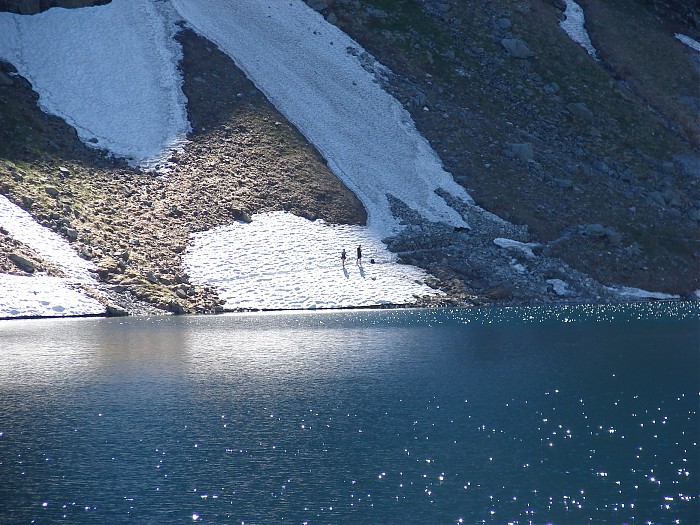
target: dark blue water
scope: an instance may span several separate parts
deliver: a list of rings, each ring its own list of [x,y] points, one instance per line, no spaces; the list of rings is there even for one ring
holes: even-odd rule
[[[176,318],[9,321],[0,323],[0,523],[40,523],[380,524],[699,523],[699,477],[700,309],[697,304],[665,304],[628,306],[428,311],[423,310],[251,315]]]

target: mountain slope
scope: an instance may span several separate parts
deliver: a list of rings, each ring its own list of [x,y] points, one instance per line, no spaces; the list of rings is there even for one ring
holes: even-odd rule
[[[511,226],[473,210],[466,211],[472,232],[431,230],[396,201],[391,210],[409,224],[409,235],[387,241],[403,260],[429,269],[455,304],[525,304],[536,302],[615,300],[615,296],[587,278],[578,269],[609,285],[622,284],[661,292],[687,294],[698,288],[697,209],[697,148],[692,145],[692,130],[650,102],[654,91],[642,81],[631,88],[634,70],[625,77],[608,63],[595,62],[558,27],[562,8],[546,3],[379,2],[309,2],[393,71],[385,85],[411,112],[417,127],[439,154],[445,166],[484,208],[527,228]],[[140,310],[133,297],[172,311],[215,311],[219,300],[213,290],[189,283],[179,260],[191,233],[249,217],[252,212],[284,209],[309,218],[321,217],[335,223],[363,223],[366,217],[358,200],[334,177],[321,158],[220,51],[190,30],[177,36],[183,48],[182,70],[192,132],[184,151],[169,158],[174,170],[165,178],[144,174],[84,146],[63,122],[39,112],[29,86],[17,77],[7,77],[1,90],[0,190],[56,231],[76,230],[75,247],[98,264],[101,279],[110,285],[125,310]],[[674,100],[693,102],[692,82],[697,76],[692,52],[656,26],[655,33],[678,63],[688,63],[687,79],[674,85]],[[505,38],[522,38],[535,53],[527,59],[509,56],[501,42]],[[604,60],[619,48],[597,39],[602,30],[590,36]],[[0,255],[2,268],[13,268],[7,247]],[[47,184],[57,188],[57,198],[45,193]],[[663,92],[669,89],[665,79],[657,81]],[[503,236],[521,243],[493,241]]]

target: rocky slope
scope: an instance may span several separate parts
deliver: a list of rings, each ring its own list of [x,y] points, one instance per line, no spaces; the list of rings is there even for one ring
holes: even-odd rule
[[[358,41],[369,53],[393,72],[386,86],[405,106],[452,174],[487,212],[462,210],[473,229],[461,232],[423,221],[398,201],[393,209],[409,226],[403,234],[386,242],[405,262],[424,267],[437,277],[434,284],[449,293],[443,304],[518,304],[620,300],[602,285],[616,284],[687,296],[700,287],[698,232],[700,213],[698,123],[700,58],[672,36],[677,30],[697,39],[692,17],[658,17],[652,7],[629,0],[582,1],[599,61],[593,60],[559,28],[564,4],[540,1],[336,1],[307,3]],[[171,156],[172,171],[165,176],[140,172],[83,145],[64,121],[41,113],[29,83],[11,75],[12,64],[0,64],[0,192],[71,241],[82,256],[94,260],[115,307],[136,313],[150,307],[180,313],[220,310],[215,291],[190,284],[179,259],[190,233],[247,217],[254,212],[284,209],[303,216],[341,223],[363,223],[366,217],[359,201],[331,173],[320,156],[221,52],[186,28],[179,35],[184,57],[181,66],[193,131],[184,152]],[[16,261],[18,254],[39,268],[52,269],[28,249],[0,234],[0,271],[23,272]],[[507,45],[511,41],[521,42],[527,50],[519,54]]]

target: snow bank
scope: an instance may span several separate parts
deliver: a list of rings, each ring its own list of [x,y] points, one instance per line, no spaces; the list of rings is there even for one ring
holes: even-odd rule
[[[621,286],[619,287],[609,287],[608,289],[616,293],[622,297],[636,299],[672,300],[680,299],[680,295],[675,295],[658,292],[653,292],[631,287]]]
[[[25,211],[14,204],[4,196],[0,195],[0,225],[13,237],[31,248],[37,253],[60,268],[69,277],[63,278],[42,275],[20,276],[0,274],[0,317],[89,315],[105,313],[105,307],[94,299],[79,291],[78,286],[96,284],[89,270],[93,269],[94,265],[78,256],[67,241],[51,230],[40,225]]]
[[[415,302],[417,296],[442,294],[424,284],[427,274],[420,269],[396,263],[396,258],[370,229],[357,226],[330,225],[320,221],[310,221],[285,212],[275,212],[254,215],[250,224],[238,223],[195,234],[184,258],[186,269],[192,281],[213,286],[227,302],[224,308],[289,309],[332,308],[389,304],[406,304]],[[356,248],[362,244],[364,262],[362,268],[356,266]],[[339,255],[344,247],[349,257],[343,270]]]
[[[203,0],[196,2],[173,0],[173,5],[190,25],[228,54],[256,85],[323,155],[334,172],[360,199],[368,211],[368,227],[385,235],[396,229],[398,224],[390,212],[386,194],[393,194],[431,221],[444,221],[456,226],[466,226],[460,215],[435,194],[435,189],[442,187],[455,196],[470,202],[471,198],[442,168],[440,160],[424,138],[418,133],[411,118],[398,101],[381,88],[373,73],[364,69],[360,57],[363,51],[360,45],[299,0],[247,0],[241,3],[222,0]]]
[[[73,288],[69,281],[61,278],[37,275],[29,276],[20,276],[0,274],[0,318],[27,317],[44,317],[90,315],[99,315],[105,313],[105,307],[98,301]]]
[[[564,0],[566,4],[566,8],[564,13],[565,19],[559,23],[560,25],[573,41],[582,46],[588,53],[592,57],[597,59],[596,51],[585,28],[585,23],[583,9],[573,0]]]
[[[28,79],[39,95],[39,104],[45,112],[59,116],[76,128],[79,136],[86,144],[105,149],[136,164],[149,167],[168,154],[168,148],[179,146],[190,129],[185,110],[185,98],[181,88],[182,80],[177,68],[182,52],[174,38],[176,16],[168,2],[153,2],[149,0],[113,0],[109,5],[78,9],[51,9],[43,13],[31,16],[0,13],[0,57],[12,63],[21,75]]]
[[[700,53],[700,42],[697,41],[685,35],[678,33],[673,36],[677,39],[694,50]]]
[[[83,281],[92,281],[93,279],[89,271],[94,269],[93,263],[79,257],[66,240],[55,232],[37,223],[30,214],[10,201],[4,196],[0,194],[0,225],[8,232],[10,236],[28,246],[44,258],[52,262],[74,280]]]

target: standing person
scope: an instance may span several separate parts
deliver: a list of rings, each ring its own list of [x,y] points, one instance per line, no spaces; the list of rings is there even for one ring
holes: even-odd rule
[[[341,263],[343,268],[345,267],[346,257],[346,250],[344,249],[342,249],[341,256],[340,255]]]
[[[357,256],[356,265],[358,266],[362,266],[362,252],[361,245],[358,245],[357,250]]]

